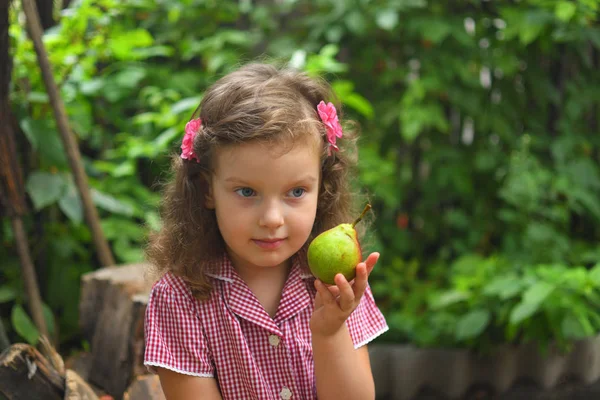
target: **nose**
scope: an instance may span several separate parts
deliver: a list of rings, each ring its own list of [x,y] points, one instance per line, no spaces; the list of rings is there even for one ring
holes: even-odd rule
[[[283,225],[284,221],[284,215],[282,207],[277,201],[272,201],[266,203],[259,222],[260,226],[262,226],[271,229],[277,228]]]

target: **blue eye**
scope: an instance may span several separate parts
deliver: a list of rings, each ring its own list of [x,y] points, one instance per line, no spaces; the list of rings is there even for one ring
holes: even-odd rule
[[[244,187],[244,188],[237,189],[235,192],[239,194],[240,196],[245,197],[250,197],[255,193],[254,190],[248,187]]]
[[[293,198],[299,198],[301,197],[305,194],[306,190],[303,188],[294,188],[289,192]]]

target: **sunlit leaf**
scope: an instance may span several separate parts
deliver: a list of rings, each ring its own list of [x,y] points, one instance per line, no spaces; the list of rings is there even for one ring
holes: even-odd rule
[[[82,94],[87,95],[95,95],[101,91],[105,84],[104,78],[92,78],[92,79],[81,82],[80,87]]]
[[[67,186],[67,180],[63,174],[55,174],[39,171],[34,171],[28,178],[26,185],[26,189],[32,200],[36,210],[39,210],[57,201],[62,197]]]
[[[67,160],[63,145],[58,133],[51,120],[45,119],[33,119],[26,116],[20,123],[24,133],[32,146],[49,165],[59,166],[67,166]]]
[[[589,273],[589,277],[595,285],[599,288],[600,288],[600,263],[598,263],[591,269]]]
[[[60,198],[58,203],[60,208],[71,221],[77,224],[81,223],[83,220],[83,208],[79,193],[73,181],[69,181],[69,182],[64,193]]]
[[[173,104],[171,108],[171,112],[176,115],[180,114],[183,112],[190,112],[197,108],[203,96],[196,96],[194,97],[186,98],[179,101]]]
[[[567,314],[563,319],[561,325],[561,331],[563,335],[567,338],[572,339],[580,339],[584,338],[588,335],[579,320],[576,316],[571,314]]]
[[[6,285],[2,286],[0,286],[0,304],[5,303],[11,301],[15,299],[17,294],[16,290],[13,287]]]
[[[473,310],[459,319],[456,329],[456,338],[459,340],[464,340],[474,338],[483,332],[488,325],[490,320],[490,314],[488,310]]]
[[[556,5],[555,14],[559,19],[566,22],[570,20],[575,14],[577,10],[577,4],[573,2],[569,1],[559,1]]]
[[[135,30],[127,31],[112,37],[109,43],[109,47],[117,59],[124,59],[131,58],[132,50],[137,47],[146,47],[151,45],[154,40],[150,33],[144,29],[137,29]]]
[[[487,295],[493,295],[498,296],[501,300],[506,300],[515,296],[519,294],[522,289],[521,284],[518,280],[514,275],[513,277],[503,277],[495,279],[485,286],[483,292]]]
[[[381,28],[385,30],[391,31],[397,26],[398,22],[398,11],[391,9],[385,9],[379,11],[376,16],[377,25]]]
[[[117,85],[121,87],[134,88],[138,86],[140,81],[146,76],[146,71],[144,68],[134,67],[128,67],[117,73],[113,77]]]
[[[555,286],[550,284],[546,282],[538,282],[527,290],[524,294],[523,301],[527,303],[538,304],[542,303],[554,290]]]
[[[539,310],[540,304],[538,303],[530,303],[522,301],[511,311],[510,316],[510,323],[515,325],[528,318],[535,314]]]
[[[21,305],[15,304],[12,309],[11,317],[11,321],[14,328],[17,333],[27,341],[30,345],[36,345],[39,339],[40,334],[33,322],[22,307]]]
[[[91,192],[93,202],[99,207],[107,211],[111,212],[115,214],[119,214],[127,216],[133,216],[133,209],[131,206],[120,201],[114,197],[106,193],[104,193],[96,189],[92,189]]]
[[[364,35],[367,31],[368,25],[364,14],[357,10],[354,10],[347,15],[344,19],[345,24],[352,33],[358,35]]]
[[[432,302],[431,307],[434,309],[439,309],[447,307],[452,305],[458,303],[462,302],[470,298],[469,294],[465,292],[456,290],[452,290],[442,293]]]
[[[53,335],[56,330],[56,323],[54,315],[51,309],[46,303],[42,303],[42,310],[44,318],[49,335]]]
[[[370,102],[362,96],[354,91],[354,86],[353,82],[340,80],[331,83],[335,93],[342,102],[355,110],[367,118],[372,118],[374,114],[373,108]]]

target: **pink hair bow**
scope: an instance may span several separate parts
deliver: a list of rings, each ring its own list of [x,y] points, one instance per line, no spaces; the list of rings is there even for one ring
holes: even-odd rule
[[[186,124],[185,129],[185,134],[182,141],[181,148],[182,151],[181,156],[182,159],[190,160],[195,159],[199,164],[200,160],[193,150],[193,143],[194,139],[200,130],[201,128],[202,122],[200,118],[198,118],[190,121]]]
[[[342,138],[342,128],[339,122],[336,109],[334,105],[330,102],[326,104],[323,100],[317,106],[318,113],[322,121],[326,127],[327,133],[327,140],[329,144],[328,155],[331,155],[331,150],[340,151],[336,144],[337,138]]]

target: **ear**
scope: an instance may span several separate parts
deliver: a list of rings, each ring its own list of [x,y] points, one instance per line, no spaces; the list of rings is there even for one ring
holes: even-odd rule
[[[208,209],[214,209],[215,207],[213,198],[211,194],[207,194],[205,200],[205,207]]]
[[[213,192],[212,183],[210,179],[207,179],[207,186],[208,190],[206,196],[205,194],[205,199],[204,204],[207,209],[213,209],[215,208],[214,201],[214,197]]]

